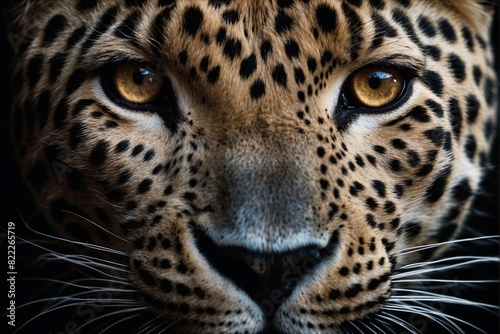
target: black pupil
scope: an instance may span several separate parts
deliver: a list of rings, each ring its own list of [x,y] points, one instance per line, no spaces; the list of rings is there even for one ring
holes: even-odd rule
[[[377,71],[371,73],[368,79],[368,84],[373,90],[378,89],[381,85],[382,81],[386,79],[390,79],[392,76],[391,74],[386,72]]]
[[[368,79],[368,83],[370,87],[370,88],[374,89],[374,90],[379,88],[381,83],[381,78],[372,76]]]
[[[140,85],[142,85],[144,81],[144,78],[150,73],[146,69],[140,68],[136,70],[135,70],[132,77],[135,84]]]

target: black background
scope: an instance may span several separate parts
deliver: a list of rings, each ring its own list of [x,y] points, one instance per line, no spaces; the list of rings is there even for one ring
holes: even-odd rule
[[[0,119],[2,142],[2,149],[0,159],[0,170],[1,182],[0,186],[1,198],[0,223],[4,228],[9,221],[15,222],[18,236],[23,234],[23,220],[29,216],[24,209],[29,198],[26,193],[21,181],[10,144],[8,135],[11,124],[9,114],[10,95],[8,86],[10,81],[8,69],[12,53],[3,22],[0,22],[0,79],[3,83],[0,87]],[[500,204],[498,196],[499,182],[497,166],[488,174],[484,186],[487,192],[476,201],[476,208],[487,213],[486,215],[476,216],[471,217],[475,228],[488,235],[499,234],[499,210]],[[17,256],[18,275],[16,285],[16,300],[18,304],[28,301],[36,289],[31,281],[22,280],[24,276],[29,278],[31,270],[27,265],[29,259],[34,257],[29,247],[23,248],[19,244]],[[498,316],[491,315],[472,309],[466,309],[459,307],[446,306],[446,312],[475,323],[481,324],[487,333],[499,333]],[[498,305],[499,291],[498,283],[488,285],[484,290],[468,289],[460,292],[462,297],[492,303]],[[468,273],[469,277],[477,279],[485,278],[498,279],[498,265],[490,265],[483,268],[479,271],[475,269]],[[496,255],[500,254],[497,244],[487,244],[474,249],[474,254],[481,255]],[[7,250],[5,236],[5,231],[0,231],[2,235],[1,241],[4,263],[1,267],[7,272]],[[500,32],[497,7],[496,22],[493,33],[493,39],[498,46]],[[0,295],[2,314],[7,306],[7,288]],[[497,139],[493,157],[494,167],[498,165],[498,156],[499,148]],[[25,314],[19,309],[17,317],[19,323],[34,314]],[[424,333],[443,333],[443,329],[428,327]],[[6,324],[8,319],[3,316],[0,320],[0,329]],[[40,329],[39,333],[48,333]],[[497,60],[497,71],[500,63]],[[449,273],[451,278],[455,273]]]

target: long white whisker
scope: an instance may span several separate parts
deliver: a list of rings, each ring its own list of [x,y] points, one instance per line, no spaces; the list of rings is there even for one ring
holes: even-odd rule
[[[498,239],[500,236],[498,235],[491,235],[489,236],[482,236],[462,239],[458,239],[447,241],[437,243],[421,245],[417,246],[410,247],[394,252],[394,254],[405,255],[421,251],[446,245],[454,244],[455,245],[460,243],[471,242],[482,240],[491,239]]]

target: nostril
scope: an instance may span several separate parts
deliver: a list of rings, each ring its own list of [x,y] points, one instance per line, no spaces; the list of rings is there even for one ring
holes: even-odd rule
[[[200,233],[197,238],[197,245],[201,252],[214,268],[243,290],[261,306],[265,302],[272,301],[275,310],[292,292],[295,287],[302,279],[306,275],[310,273],[326,258],[333,254],[338,238],[337,232],[332,236],[327,246],[322,248],[315,246],[307,246],[280,253],[263,253],[249,250],[242,247],[218,247],[206,234]]]

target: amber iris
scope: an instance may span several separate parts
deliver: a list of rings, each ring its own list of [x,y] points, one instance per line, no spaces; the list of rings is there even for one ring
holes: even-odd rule
[[[121,64],[115,70],[113,80],[116,92],[124,100],[133,104],[144,105],[153,102],[160,94],[162,90],[162,78],[150,67],[138,64]]]
[[[357,100],[361,106],[369,108],[381,108],[389,105],[399,97],[404,87],[404,80],[402,75],[398,70],[389,68],[377,67],[370,67],[359,70],[351,76],[350,87],[353,95]]]

